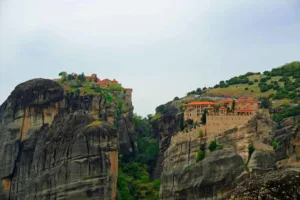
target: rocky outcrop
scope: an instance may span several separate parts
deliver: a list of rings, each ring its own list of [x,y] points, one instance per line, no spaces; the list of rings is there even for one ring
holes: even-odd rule
[[[254,199],[283,200],[293,200],[300,199],[300,172],[295,171],[291,170],[279,170],[275,171],[272,171],[268,173],[256,176],[249,178],[244,181],[238,186],[235,189],[231,194],[227,195],[225,199],[232,200],[245,200]]]
[[[234,149],[222,149],[214,152],[201,161],[191,165],[186,165],[184,169],[179,165],[174,164],[173,166],[167,164],[161,177],[161,183],[160,198],[164,200],[183,200],[187,199],[192,200],[216,199],[224,196],[245,176],[244,163],[242,157],[238,155]]]
[[[158,158],[156,162],[156,164],[152,174],[152,178],[155,179],[160,178],[163,169],[164,153],[169,146],[171,141],[172,136],[182,129],[183,123],[183,113],[178,114],[170,115],[165,115],[151,122],[152,128],[152,133],[155,138],[159,138],[160,143],[159,146],[160,148]]]
[[[300,120],[300,116],[295,116],[297,117],[292,117],[284,119],[283,121],[278,124],[278,127],[275,133],[273,140],[279,142],[279,146],[278,147],[275,151],[276,155],[277,165],[280,167],[300,167],[300,128],[299,124]]]
[[[265,172],[274,170],[276,168],[275,159],[275,154],[272,152],[257,150],[253,152],[249,161],[248,166],[249,169],[252,174],[260,174],[265,173]]]
[[[118,167],[118,148],[122,145],[122,151],[127,152],[133,151],[133,141],[132,107],[131,102],[127,102],[127,109],[122,111],[116,102],[107,102],[104,94],[92,95],[73,93],[69,93],[57,82],[45,79],[34,79],[17,86],[0,108],[0,155],[1,159],[0,168],[0,177],[2,181],[0,188],[0,199],[89,199],[115,199]],[[125,94],[120,92],[111,94],[116,99],[125,99]]]

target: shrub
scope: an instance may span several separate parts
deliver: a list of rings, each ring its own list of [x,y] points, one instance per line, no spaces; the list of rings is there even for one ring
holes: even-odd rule
[[[209,150],[212,152],[216,150],[217,146],[217,142],[215,140],[213,141],[209,144]]]
[[[201,150],[200,150],[197,155],[196,163],[197,162],[198,162],[204,159],[205,157],[205,152]]]
[[[249,161],[252,154],[255,150],[254,146],[251,144],[248,146],[248,161]]]
[[[265,83],[267,80],[266,76],[265,78],[261,78],[260,81],[260,82]]]
[[[204,131],[200,130],[199,135],[200,138],[203,138],[204,136],[203,132]]]
[[[279,146],[279,141],[275,141],[277,140],[273,141],[272,145],[274,150],[276,150]]]
[[[254,79],[254,82],[258,82],[258,79]]]
[[[167,109],[165,105],[161,105],[157,107],[156,110],[157,113],[165,114],[167,111]]]
[[[253,85],[254,84],[253,81],[249,81],[248,84],[249,85]]]
[[[123,91],[123,89],[121,85],[119,84],[109,84],[109,89],[117,91]]]
[[[248,90],[250,88],[246,87],[245,90]]]

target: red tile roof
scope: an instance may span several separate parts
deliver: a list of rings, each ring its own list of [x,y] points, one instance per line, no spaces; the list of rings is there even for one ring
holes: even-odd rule
[[[225,110],[228,109],[224,106],[221,106],[220,108],[221,110]]]
[[[230,103],[234,101],[231,99],[227,99],[223,101],[226,103]]]
[[[191,102],[187,104],[185,104],[185,106],[196,105],[214,105],[217,103],[213,102]]]

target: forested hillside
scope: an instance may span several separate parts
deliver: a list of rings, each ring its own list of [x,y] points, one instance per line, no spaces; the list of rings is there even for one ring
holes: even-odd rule
[[[262,97],[262,96],[274,99],[281,99],[288,98],[286,99],[296,100],[300,98],[300,62],[296,61],[284,65],[280,67],[272,69],[271,71],[264,71],[263,73],[257,72],[249,72],[243,75],[237,76],[225,81],[223,80],[211,88],[199,88],[195,90],[188,93],[187,96],[194,95],[212,96],[216,96],[237,97],[241,95],[251,95],[257,97]]]

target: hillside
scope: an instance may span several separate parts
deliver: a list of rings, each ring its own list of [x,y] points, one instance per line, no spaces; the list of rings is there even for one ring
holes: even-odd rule
[[[280,67],[272,69],[271,71],[265,71],[262,73],[249,72],[243,75],[237,76],[225,81],[221,81],[213,87],[209,88],[199,88],[195,90],[188,93],[187,96],[196,95],[208,96],[227,97],[236,97],[244,95],[250,95],[258,98],[261,97],[266,97],[274,99],[282,99],[286,98],[288,99],[295,100],[299,99],[300,95],[300,62],[296,61],[284,65]]]
[[[156,108],[156,114],[151,118],[154,120],[166,114],[174,114],[183,109],[182,108],[183,104],[193,101],[204,101],[206,100],[215,101],[226,98],[237,98],[244,95],[250,95],[258,99],[265,98],[273,102],[273,107],[278,107],[282,105],[299,104],[300,94],[300,61],[295,61],[273,69],[271,71],[257,72],[249,72],[243,75],[236,76],[228,80],[223,80],[214,86],[209,88],[205,87],[201,88],[199,87],[195,90],[188,92],[187,95],[181,98],[175,97],[173,100],[161,105]]]

